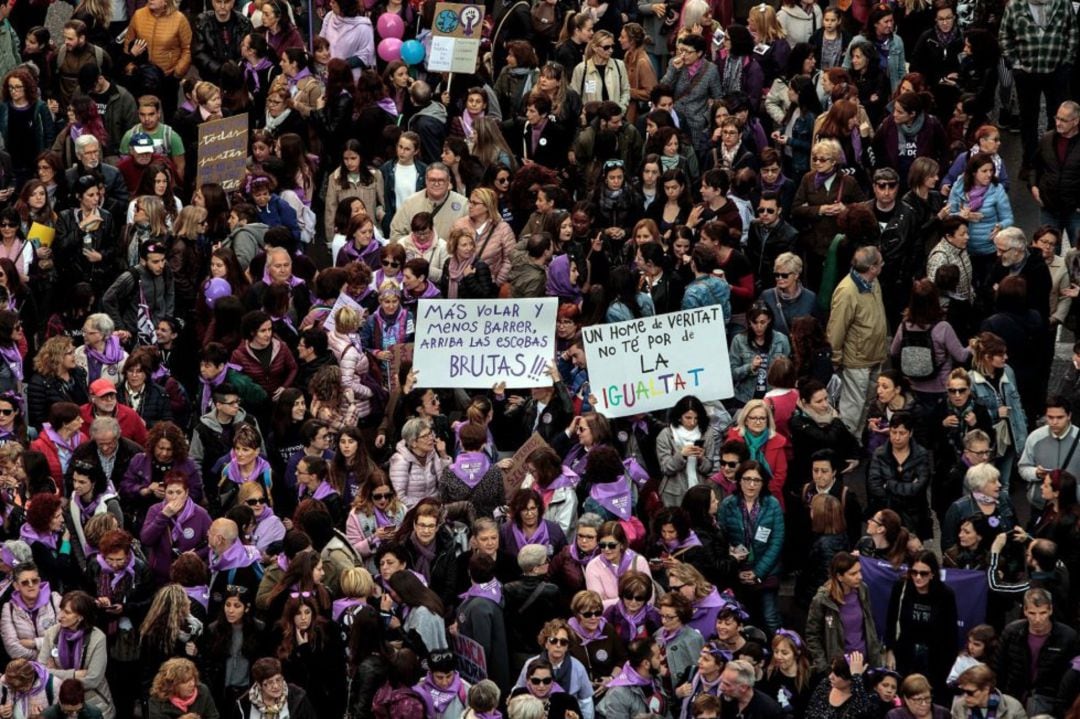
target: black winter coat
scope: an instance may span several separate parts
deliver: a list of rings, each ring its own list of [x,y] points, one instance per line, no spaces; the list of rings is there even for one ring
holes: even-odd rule
[[[87,391],[87,378],[85,370],[77,367],[70,370],[70,383],[65,383],[56,376],[46,377],[37,373],[31,377],[27,388],[28,424],[38,430],[48,418],[51,405],[57,402],[72,402],[81,406],[89,402]]]
[[[498,293],[498,289],[493,282],[489,266],[484,261],[477,259],[473,265],[475,272],[468,276],[464,277],[458,282],[457,299],[490,299],[496,297]],[[449,298],[450,269],[451,260],[447,259],[443,266],[442,274],[439,287],[442,297]]]
[[[1001,635],[997,671],[997,688],[1003,693],[1016,697],[1033,694],[1045,697],[1057,697],[1061,680],[1072,659],[1077,653],[1077,632],[1065,624],[1054,620],[1050,633],[1039,655],[1035,680],[1031,681],[1029,675],[1031,662],[1028,641],[1029,632],[1027,619],[1020,619],[1007,625]],[[1058,711],[1050,712],[1055,715],[1063,715],[1066,708],[1058,707]]]
[[[196,20],[193,40],[194,50],[193,60],[203,78],[220,85],[219,73],[222,65],[229,60],[240,60],[240,45],[243,38],[252,32],[251,21],[238,11],[233,11],[228,21],[223,24],[218,22],[212,9],[200,14]],[[227,32],[230,41],[226,44],[225,37]]]
[[[348,706],[351,710],[351,716],[355,719],[372,719],[374,715],[372,709],[374,696],[378,690],[386,681],[388,671],[386,662],[379,654],[373,654],[360,662],[356,669],[349,686]],[[237,719],[248,719],[248,713],[241,714]]]
[[[144,396],[137,413],[144,421],[148,429],[152,428],[156,423],[163,421],[173,421],[172,407],[171,400],[164,388],[154,382],[149,382],[145,385]],[[118,401],[122,404],[130,406],[126,384],[122,383],[117,389]]]
[[[1039,141],[1035,159],[1033,185],[1038,187],[1043,206],[1050,211],[1075,210],[1080,204],[1080,135],[1072,137],[1067,144],[1065,163],[1059,163],[1056,147],[1058,135],[1054,130],[1043,134]]]
[[[919,672],[928,677],[932,686],[943,687],[950,668],[955,658],[958,644],[956,598],[952,589],[945,583],[933,580],[928,595],[919,595],[910,580],[903,578],[894,584],[890,598],[887,617],[885,643],[895,654],[897,667],[902,675]],[[928,611],[930,617],[917,624],[911,619],[914,614],[923,618]]]
[[[428,586],[438,594],[445,607],[449,608],[457,605],[458,598],[456,594],[458,565],[457,560],[458,553],[456,549],[454,537],[448,527],[444,526],[437,531],[435,542],[435,557],[430,567],[428,579]],[[405,541],[404,548],[409,559],[408,563],[410,567],[416,567],[418,562],[418,552],[411,541]]]

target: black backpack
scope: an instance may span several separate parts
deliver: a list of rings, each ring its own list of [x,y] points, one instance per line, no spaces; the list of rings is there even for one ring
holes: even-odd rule
[[[936,360],[931,328],[924,330],[914,330],[903,324],[901,330],[902,334],[898,365],[902,374],[910,379],[919,380],[932,378],[937,374],[940,368]]]

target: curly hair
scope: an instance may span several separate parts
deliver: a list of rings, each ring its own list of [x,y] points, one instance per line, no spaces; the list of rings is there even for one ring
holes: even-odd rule
[[[43,345],[34,359],[34,368],[35,372],[45,377],[53,377],[57,376],[65,355],[74,347],[71,338],[66,336],[55,336],[48,339]]]
[[[24,98],[32,105],[36,104],[40,96],[38,83],[33,74],[24,66],[19,66],[9,72],[4,76],[0,90],[0,97],[6,102],[11,102],[9,83],[11,79],[17,79],[22,82],[24,89]]]
[[[179,685],[192,680],[199,683],[199,672],[194,662],[184,658],[173,658],[163,662],[154,678],[150,693],[153,698],[166,702],[175,696],[176,689]]]
[[[134,540],[131,534],[121,529],[106,532],[100,539],[98,543],[99,554],[104,557],[110,554],[121,551],[127,553],[131,552]]]
[[[149,458],[153,461],[153,451],[160,440],[164,439],[170,442],[172,446],[174,465],[182,463],[188,458],[189,444],[186,435],[176,424],[170,421],[162,421],[157,423],[149,430],[145,449]]]
[[[36,531],[43,534],[49,532],[49,528],[53,518],[61,508],[63,500],[60,495],[46,492],[33,495],[30,499],[25,515],[27,523]]]

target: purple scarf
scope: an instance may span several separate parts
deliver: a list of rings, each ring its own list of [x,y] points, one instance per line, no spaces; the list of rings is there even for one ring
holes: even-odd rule
[[[339,252],[344,253],[352,261],[359,261],[365,264],[371,265],[370,258],[378,255],[381,249],[381,245],[376,239],[372,238],[367,245],[361,250],[357,249],[353,241],[348,242],[343,246]]]
[[[376,507],[373,507],[376,524],[376,528],[380,528],[390,526],[395,526],[400,523],[392,517],[384,513]]]
[[[601,617],[598,627],[594,632],[587,632],[576,617],[572,617],[568,623],[571,628],[578,636],[582,647],[587,647],[590,642],[603,639],[605,635],[604,630],[607,624],[606,618]]]
[[[339,599],[333,601],[332,606],[332,617],[335,622],[339,622],[343,614],[352,607],[361,606],[365,604],[364,600],[357,598],[348,597]]]
[[[833,171],[828,173],[816,172],[814,174],[814,188],[819,189],[823,188],[828,180],[836,175],[836,170],[834,166]]]
[[[55,552],[58,548],[59,533],[49,532],[42,534],[37,532],[28,522],[24,522],[20,529],[20,538],[30,546],[35,542],[41,543]]]
[[[92,382],[100,377],[102,367],[106,365],[116,365],[124,359],[124,351],[118,338],[111,335],[105,343],[104,353],[100,352],[86,345],[86,352],[88,367],[88,382]]]
[[[56,446],[72,453],[82,442],[82,435],[80,431],[73,434],[70,440],[65,441],[59,433],[47,422],[43,424],[43,431]]]
[[[631,568],[637,556],[637,555],[632,549],[626,549],[623,553],[618,566],[614,565],[601,554],[599,556],[602,564],[608,568],[615,576],[617,581],[627,571]]]
[[[102,577],[108,576],[110,580],[110,588],[115,591],[118,586],[125,576],[129,576],[134,580],[135,574],[134,570],[135,562],[135,557],[133,552],[132,552],[126,565],[119,571],[114,570],[100,554],[96,555],[97,562],[102,571]]]
[[[573,560],[583,567],[590,561],[598,555],[598,549],[594,548],[594,550],[587,555],[582,556],[576,541],[570,545],[569,552]]]
[[[580,444],[575,444],[568,453],[564,461],[564,465],[579,476],[583,475],[586,464],[589,450]]]
[[[58,660],[59,668],[65,670],[74,670],[79,668],[82,660],[85,635],[85,628],[74,631],[62,627],[57,637]]]
[[[510,523],[512,534],[518,550],[528,544],[538,544],[546,546],[550,546],[550,540],[547,521],[541,518],[538,526],[531,537],[526,537],[523,531],[515,521]]]
[[[171,527],[171,536],[173,543],[179,542],[184,536],[184,523],[190,519],[195,513],[195,503],[189,496],[179,514],[170,519]]]
[[[260,555],[259,551],[256,547],[245,545],[237,540],[220,556],[211,550],[209,567],[212,572],[218,572],[247,567],[258,562]]]
[[[604,508],[623,521],[629,520],[632,512],[632,499],[629,481],[625,475],[621,475],[618,479],[613,482],[595,484],[590,490],[589,496]]]
[[[663,542],[663,545],[667,552],[671,554],[694,547],[698,547],[702,546],[700,541],[695,532],[691,530],[688,536],[683,541],[676,540],[672,542]]]
[[[580,480],[579,475],[567,467],[563,466],[561,474],[556,478],[545,488],[540,487],[534,483],[534,485],[538,491],[553,491],[562,488],[575,488],[578,484]]]
[[[640,687],[646,686],[651,687],[653,683],[651,678],[641,677],[632,667],[629,662],[626,662],[623,667],[618,677],[614,678],[608,685],[609,689],[617,686]]]
[[[780,193],[787,178],[781,173],[775,183],[767,183],[762,180],[760,184],[762,191],[767,192],[773,192]]]
[[[291,275],[285,283],[291,288],[293,288],[305,284],[304,280],[294,275]],[[264,270],[261,280],[267,286],[274,284],[274,280],[270,277],[268,268]]]
[[[486,454],[482,452],[462,452],[450,467],[451,472],[470,489],[474,489],[487,473],[491,466],[490,461]]]
[[[313,499],[320,500],[332,495],[337,493],[327,481],[323,480],[309,497]],[[301,484],[298,487],[298,498],[301,500],[305,498],[307,488]]]
[[[184,587],[184,590],[189,599],[201,605],[204,609],[208,609],[209,595],[208,587],[205,585],[194,587]]]
[[[464,703],[465,692],[460,675],[454,671],[454,678],[450,686],[445,690],[438,687],[429,672],[416,687],[417,692],[423,700],[428,709],[428,717],[434,719],[445,712],[456,697]]]
[[[260,92],[261,84],[259,74],[260,71],[270,68],[272,64],[270,60],[264,57],[259,60],[257,64],[253,66],[248,62],[244,63],[245,67],[244,72],[245,79],[249,79],[253,87],[251,92],[256,95]]]
[[[46,683],[53,680],[47,669],[41,664],[35,661],[29,661],[35,672],[35,678],[28,692],[22,693],[11,691],[11,699],[19,704],[18,711],[25,717],[31,716],[30,705],[31,699],[38,694],[45,694]]]
[[[84,504],[81,496],[77,494],[73,496],[73,501],[79,512],[80,516],[80,522],[85,525],[88,520],[93,517],[95,512],[103,499],[103,495],[98,495],[88,504]]]
[[[479,584],[473,583],[466,592],[458,596],[463,603],[469,598],[474,597],[486,599],[490,600],[501,606],[502,604],[502,587],[498,579],[493,579],[485,584]]]
[[[206,380],[200,376],[200,382],[202,385],[202,392],[200,406],[202,414],[208,412],[211,404],[213,389],[225,381],[227,373],[230,369],[240,372],[242,368],[238,365],[227,363],[221,372],[211,380]]]
[[[18,349],[17,345],[13,344],[9,346],[0,345],[0,356],[8,365],[18,382],[22,382],[24,378],[23,358]]]
[[[632,614],[628,613],[623,602],[619,601],[615,605],[617,613],[629,624],[630,633],[627,640],[636,638],[639,632],[639,628],[643,626],[648,619],[648,614],[649,604],[643,604],[642,608]]]
[[[974,211],[979,211],[982,207],[989,189],[989,185],[983,186],[979,184],[967,191],[968,205],[969,210]]]
[[[41,580],[38,598],[32,607],[27,605],[21,595],[18,591],[13,592],[11,596],[11,602],[28,614],[33,614],[49,603],[51,592],[48,582]]]
[[[576,304],[582,300],[582,291],[577,285],[570,282],[570,255],[563,254],[556,257],[550,263],[547,276],[546,291],[547,295],[569,300]]]
[[[233,482],[237,484],[242,484],[249,481],[254,481],[259,482],[261,477],[270,467],[269,463],[260,455],[256,458],[253,470],[246,476],[243,475],[237,461],[235,451],[230,451],[230,460],[226,468],[226,476]]]
[[[862,135],[857,127],[850,131],[850,136],[852,147],[852,151],[854,156],[851,160],[852,167],[858,165],[863,152]]]
[[[385,97],[376,102],[376,105],[390,116],[395,118],[401,114],[393,98],[389,97]]]

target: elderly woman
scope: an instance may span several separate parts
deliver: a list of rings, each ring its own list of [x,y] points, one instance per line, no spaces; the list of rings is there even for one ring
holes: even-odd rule
[[[83,327],[84,344],[75,350],[75,361],[77,366],[86,372],[87,383],[91,383],[100,378],[108,379],[115,386],[123,382],[123,368],[128,356],[120,342],[128,338],[123,330],[115,334],[116,328],[111,317],[104,313],[96,313],[88,316]]]
[[[0,634],[3,638],[4,649],[12,659],[37,659],[44,632],[56,623],[60,608],[61,595],[50,588],[48,582],[42,581],[38,569],[31,560],[30,551],[26,548],[18,562],[12,554],[14,566],[11,572],[14,589],[8,598],[9,608],[0,614]]]
[[[78,677],[85,689],[87,703],[100,711],[105,719],[115,719],[116,713],[110,688],[105,676],[108,658],[105,633],[94,625],[97,606],[93,597],[82,591],[73,591],[66,594],[62,599],[57,623],[45,632],[39,652],[38,659],[56,679],[62,681]],[[106,611],[108,616],[119,615],[111,605]]]
[[[396,533],[395,540],[403,546],[409,567],[425,579],[427,585],[433,587],[445,604],[453,601],[456,596],[458,567],[453,549],[455,540],[454,536],[442,515],[442,507],[435,498],[426,498],[407,513]]]
[[[474,232],[467,228],[457,227],[451,231],[447,246],[448,257],[442,269],[440,287],[441,294],[448,299],[485,299],[494,297],[498,291],[492,281],[491,270],[487,263],[476,256],[477,241]]]
[[[736,422],[728,431],[725,439],[743,441],[749,450],[751,460],[759,463],[769,476],[769,493],[780,502],[781,509],[784,508],[783,490],[788,476],[787,465],[787,456],[790,444],[776,429],[775,419],[769,404],[760,399],[751,399],[737,415]]]
[[[402,437],[390,462],[389,473],[395,492],[401,499],[407,508],[412,508],[423,498],[435,495],[438,478],[451,462],[444,441],[436,438],[429,421],[415,417],[406,422],[401,432]]]
[[[237,705],[240,716],[252,719],[274,719],[286,715],[295,719],[314,719],[316,713],[306,692],[301,686],[285,681],[281,663],[276,657],[265,657],[253,662],[250,672],[252,684],[250,689],[238,699]]]
[[[673,686],[677,687],[689,681],[705,641],[697,630],[689,625],[693,612],[691,601],[680,593],[670,592],[658,598],[656,605],[661,623],[661,631],[655,636],[665,654]]]
[[[942,536],[941,540],[942,550],[947,550],[956,543],[960,523],[967,518],[982,515],[993,528],[996,534],[1010,532],[1017,523],[1015,512],[1008,494],[1002,491],[1000,473],[992,463],[984,462],[968,468],[964,478],[966,495],[956,500],[948,509],[941,527]]]
[[[617,603],[620,597],[619,584],[621,578],[627,571],[637,571],[651,578],[651,573],[647,559],[629,548],[627,536],[620,522],[612,520],[605,522],[598,533],[599,554],[586,564],[585,575],[587,589],[598,593],[602,597],[605,609]]]
[[[199,673],[194,662],[184,658],[170,658],[162,664],[154,677],[150,693],[148,719],[175,719],[188,714],[195,714],[204,719],[216,719],[220,716],[212,698],[211,691],[208,686],[200,681]]]
[[[31,426],[39,429],[48,418],[49,410],[52,405],[59,402],[70,402],[80,405],[88,403],[86,370],[76,364],[76,350],[70,336],[55,336],[45,342],[34,359],[34,373],[29,382],[27,388],[28,422]]]
[[[500,540],[503,551],[515,558],[520,549],[528,544],[539,544],[548,548],[549,556],[557,555],[567,544],[566,537],[558,524],[543,517],[544,503],[540,493],[530,487],[517,490],[510,499],[508,520],[502,527]]]
[[[715,447],[716,433],[709,431],[709,417],[700,401],[695,396],[687,396],[680,399],[669,412],[668,425],[661,431],[656,440],[657,459],[664,474],[661,484],[661,497],[666,506],[679,506],[687,490],[710,476],[713,470],[713,458],[716,454]]]
[[[914,673],[905,677],[898,690],[898,695],[901,701],[901,705],[893,709],[886,715],[886,719],[948,719],[951,715],[949,709],[933,702],[931,684],[923,674]]]
[[[790,338],[794,322],[799,318],[809,316],[818,317],[817,294],[803,285],[800,280],[803,270],[803,260],[793,252],[784,252],[778,256],[774,262],[773,271],[775,286],[765,290],[761,294],[760,299],[771,312],[773,319],[772,330]]]
[[[1000,691],[996,686],[996,676],[994,670],[982,663],[977,663],[960,674],[954,683],[960,694],[953,700],[951,711],[953,717],[986,716],[991,712],[999,719],[1018,719],[1026,716],[1023,705],[1015,698]]]
[[[554,582],[563,589],[564,593],[577,592],[585,588],[586,584],[585,574],[587,565],[597,556],[599,532],[604,523],[601,517],[594,513],[584,513],[577,520],[574,540],[552,558],[549,575]]]
[[[721,77],[716,67],[707,57],[709,42],[699,35],[687,34],[676,42],[676,55],[671,61],[660,83],[673,88],[676,99],[674,107],[690,136],[700,161],[711,148],[708,126],[710,115],[707,109],[711,101],[720,101],[722,94]]]
[[[514,687],[525,687],[529,665],[536,659],[546,660],[553,667],[560,667],[554,674],[554,682],[566,693],[576,698],[581,710],[581,719],[593,719],[594,714],[593,695],[593,687],[586,668],[579,660],[570,655],[571,636],[573,632],[566,620],[554,619],[544,625],[536,641],[542,648],[541,653],[527,660],[516,682]]]
[[[835,140],[827,139],[816,142],[811,149],[811,171],[802,177],[797,189],[792,207],[792,217],[804,226],[800,244],[811,251],[807,257],[806,276],[808,285],[816,286],[820,283],[822,266],[828,250],[839,230],[837,219],[847,206],[865,200],[865,195],[853,176],[839,172],[844,156],[840,143]]]
[[[173,470],[165,473],[161,483],[162,501],[150,507],[143,524],[140,537],[143,546],[147,551],[147,559],[156,581],[163,583],[168,581],[171,561],[185,552],[194,551],[206,561],[209,551],[207,541],[211,520],[209,514],[190,496],[188,476],[181,471]]]

